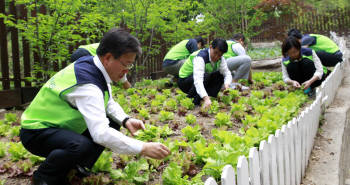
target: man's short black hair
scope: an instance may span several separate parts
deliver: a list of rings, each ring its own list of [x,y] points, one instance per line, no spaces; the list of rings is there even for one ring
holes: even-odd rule
[[[238,34],[234,34],[233,37],[234,40],[238,40],[242,39],[243,43],[245,40],[245,36],[241,33],[236,33]]]
[[[292,36],[288,36],[290,37],[287,37],[284,41],[282,45],[282,55],[285,57],[287,57],[287,53],[291,48],[295,48],[300,51],[301,49],[301,45],[299,41],[298,41],[296,37]]]
[[[197,36],[196,38],[195,36],[195,41],[196,39],[197,43],[201,43],[202,47],[203,46],[205,45],[205,41],[204,40],[201,36]]]
[[[137,38],[133,36],[129,33],[123,29],[113,28],[106,33],[100,42],[99,46],[97,49],[97,55],[99,56],[103,56],[109,52],[113,55],[115,59],[119,58],[122,55],[126,53],[132,52],[137,54],[137,56],[141,54],[142,52],[141,46],[140,43]]]
[[[293,36],[298,39],[302,39],[302,35],[300,31],[297,29],[293,28],[288,31],[288,36]]]
[[[219,48],[219,51],[223,52],[221,53],[226,53],[228,49],[228,46],[226,40],[219,38],[217,38],[213,40],[211,44],[211,45],[213,49],[218,48]]]

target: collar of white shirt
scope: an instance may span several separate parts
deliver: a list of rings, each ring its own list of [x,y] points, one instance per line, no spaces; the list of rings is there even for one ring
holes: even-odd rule
[[[103,65],[99,59],[97,55],[95,57],[94,55],[93,61],[94,59],[94,63],[102,73],[108,85],[109,84],[112,82],[112,81],[105,69]]]

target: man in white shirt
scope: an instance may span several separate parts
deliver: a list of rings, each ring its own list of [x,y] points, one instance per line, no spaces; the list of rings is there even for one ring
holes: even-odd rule
[[[138,154],[157,159],[162,159],[170,154],[169,148],[159,143],[146,143],[124,135],[119,130],[120,126],[124,126],[133,135],[138,129],[144,129],[144,122],[129,117],[113,99],[110,84],[113,81],[117,82],[133,67],[133,63],[137,55],[141,54],[141,49],[139,41],[127,32],[119,29],[111,29],[102,39],[97,50],[97,57],[90,56],[82,57],[59,72],[44,85],[30,105],[22,115],[20,137],[24,147],[32,153],[47,158],[33,174],[33,184],[40,184],[57,185],[68,184],[66,177],[67,173],[73,168],[82,169],[92,167],[104,149],[106,147],[117,153],[134,155]]]
[[[247,55],[244,47],[245,38],[243,34],[239,33],[234,35],[232,40],[227,40],[228,46],[228,52],[224,54],[228,67],[232,74],[233,78],[233,86],[237,85],[240,86],[240,84],[238,84],[238,80],[241,79],[248,79],[248,83],[253,83],[251,71],[251,57]]]
[[[225,40],[221,39],[215,39],[210,46],[210,48],[206,48],[193,53],[190,56],[182,66],[179,72],[179,78],[178,83],[179,87],[183,92],[187,93],[189,98],[194,98],[194,104],[199,105],[201,100],[203,100],[203,107],[206,108],[210,107],[211,103],[209,96],[216,97],[221,88],[228,89],[232,81],[232,77],[225,60],[223,56],[224,53],[227,52],[227,44]]]

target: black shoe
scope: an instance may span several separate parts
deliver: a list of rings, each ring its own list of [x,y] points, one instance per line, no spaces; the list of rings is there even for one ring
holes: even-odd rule
[[[32,185],[48,185],[48,183],[42,179],[39,178],[33,175],[32,180]]]
[[[75,169],[77,170],[76,176],[81,177],[81,178],[90,176],[91,174],[90,170],[86,168],[79,165],[78,166],[77,164]]]

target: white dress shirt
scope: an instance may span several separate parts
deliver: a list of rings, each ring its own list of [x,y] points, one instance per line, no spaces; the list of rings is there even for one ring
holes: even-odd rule
[[[323,66],[319,58],[315,52],[316,51],[312,50],[313,60],[316,70],[313,76],[317,76],[319,78],[317,79],[322,79],[323,73]],[[286,83],[291,80],[288,74],[286,67],[283,63],[283,60],[282,63],[282,67],[283,81]]]
[[[97,56],[94,57],[94,62],[103,75],[106,80],[110,97],[108,101],[107,110],[106,114],[104,103],[104,97],[102,92],[96,85],[92,84],[85,84],[76,86],[72,91],[65,96],[66,100],[72,105],[78,108],[83,116],[93,140],[95,142],[103,146],[111,149],[112,151],[123,154],[137,154],[141,152],[143,146],[143,142],[132,138],[127,136],[115,129],[110,127],[108,118],[105,116],[107,115],[116,122],[120,124],[128,115],[124,112],[120,105],[113,100],[110,83],[112,82],[109,76],[101,62]]]
[[[196,91],[199,95],[202,98],[208,95],[206,91],[203,83],[204,79],[205,67],[205,63],[203,58],[199,56],[196,56],[193,60],[193,73],[194,83],[196,90]],[[228,85],[231,84],[232,80],[232,76],[227,66],[227,64],[224,58],[225,57],[221,57],[221,63],[219,67],[220,74],[221,73],[224,77],[224,84]],[[209,57],[209,59],[213,67],[215,64],[215,63],[211,61],[210,53],[210,49],[208,49]]]

